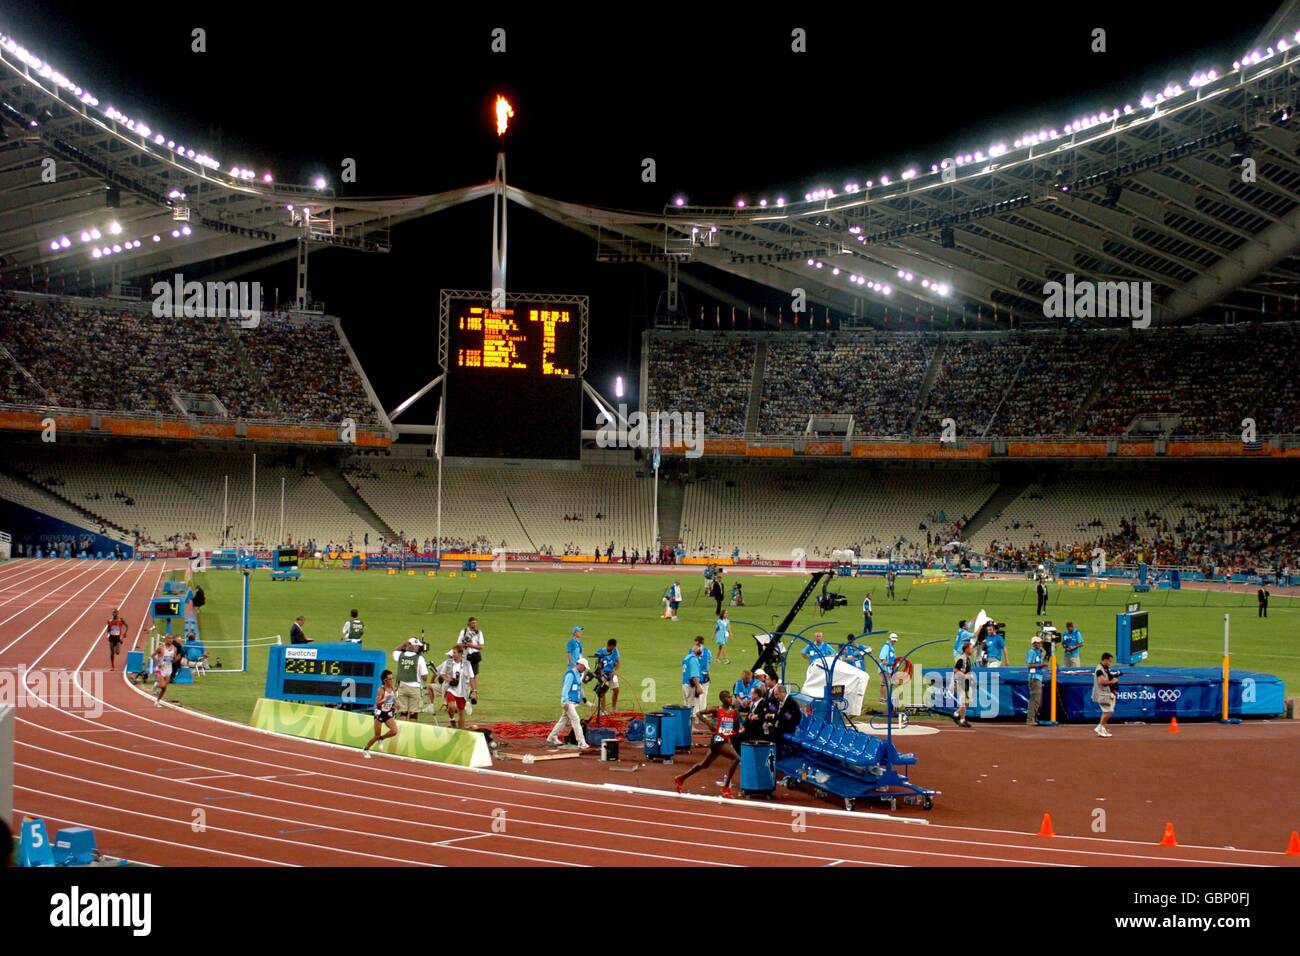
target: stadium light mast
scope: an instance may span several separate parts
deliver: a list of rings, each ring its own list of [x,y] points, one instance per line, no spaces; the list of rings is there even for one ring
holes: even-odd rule
[[[494,102],[494,108],[499,146],[496,163],[493,198],[493,239],[492,262],[492,309],[502,309],[506,308],[507,222],[506,178],[504,139],[510,119],[514,116],[514,109],[504,96],[498,95]]]

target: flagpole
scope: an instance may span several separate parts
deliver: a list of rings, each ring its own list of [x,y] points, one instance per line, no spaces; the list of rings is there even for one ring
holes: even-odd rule
[[[652,463],[654,480],[653,489],[653,500],[652,525],[657,553],[663,548],[658,523],[658,493],[660,458],[659,439],[659,412],[655,411],[652,429]]]
[[[229,474],[224,476],[223,499],[223,518],[221,540],[223,549],[227,543],[227,536],[229,527],[228,514]]]
[[[255,551],[256,531],[256,486],[257,456],[255,451],[252,460],[252,500],[250,532],[250,550]]]
[[[284,535],[284,516],[285,494],[285,479],[282,475],[281,484],[280,509],[279,536],[278,541],[280,545],[283,545],[285,540]]]

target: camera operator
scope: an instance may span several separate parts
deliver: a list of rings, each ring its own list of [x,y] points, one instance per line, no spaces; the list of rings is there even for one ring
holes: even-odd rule
[[[617,639],[611,638],[604,649],[598,649],[595,654],[597,664],[595,669],[599,677],[597,685],[597,695],[602,696],[609,687],[614,691],[611,706],[611,712],[616,712],[619,693],[619,680],[618,673],[621,663],[621,654],[617,647]]]
[[[1081,665],[1081,656],[1080,649],[1084,643],[1083,635],[1074,625],[1072,621],[1067,621],[1063,635],[1062,649],[1065,656],[1065,665],[1071,667],[1077,667]]]
[[[1092,690],[1092,700],[1097,703],[1101,711],[1099,724],[1094,728],[1094,732],[1101,737],[1113,737],[1107,727],[1108,721],[1115,708],[1118,683],[1120,672],[1110,670],[1110,664],[1113,658],[1112,653],[1106,652],[1101,655],[1100,661],[1094,672],[1094,682]]]
[[[457,644],[449,652],[450,656],[441,663],[437,670],[438,678],[443,690],[449,721],[455,727],[463,728],[467,709],[467,700],[470,705],[477,705],[477,681],[473,668],[465,658],[463,645]]]
[[[392,654],[398,682],[396,701],[397,716],[402,719],[417,720],[423,703],[422,696],[422,688],[429,678],[429,668],[423,654],[429,649],[419,638],[412,636],[405,642],[399,644]]]
[[[464,647],[465,658],[472,667],[476,678],[481,672],[481,664],[484,639],[482,632],[475,617],[470,617],[465,628],[458,633],[458,643]]]
[[[1044,682],[1049,665],[1043,647],[1043,638],[1036,633],[1031,640],[1031,646],[1026,655],[1026,663],[1028,670],[1028,704],[1026,725],[1037,726],[1042,702]]]
[[[987,632],[983,644],[983,666],[991,668],[1001,668],[1005,660],[1006,650],[1005,625],[998,623],[991,623],[991,626]]]

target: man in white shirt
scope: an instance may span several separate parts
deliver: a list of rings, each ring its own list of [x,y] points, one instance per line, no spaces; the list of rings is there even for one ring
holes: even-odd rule
[[[429,669],[422,652],[422,645],[418,638],[412,637],[397,647],[392,654],[395,665],[396,677],[398,681],[397,712],[398,717],[410,720],[417,720],[422,704],[422,687],[429,678]]]
[[[445,659],[437,668],[438,677],[442,687],[450,721],[453,726],[463,728],[468,704],[477,704],[476,695],[477,680],[472,665],[465,659],[462,646],[458,644],[449,652],[451,656]]]
[[[465,628],[460,630],[457,643],[463,646],[466,658],[473,668],[476,676],[481,673],[481,659],[484,642],[483,633],[479,628],[476,617],[470,617]]]

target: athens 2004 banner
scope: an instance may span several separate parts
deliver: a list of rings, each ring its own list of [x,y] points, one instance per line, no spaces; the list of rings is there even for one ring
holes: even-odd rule
[[[257,701],[251,719],[252,725],[260,729],[361,748],[373,734],[373,720],[370,714],[262,698]],[[492,763],[485,736],[477,732],[402,721],[398,724],[400,731],[396,738],[384,741],[375,748],[385,753],[463,767],[488,767]]]

